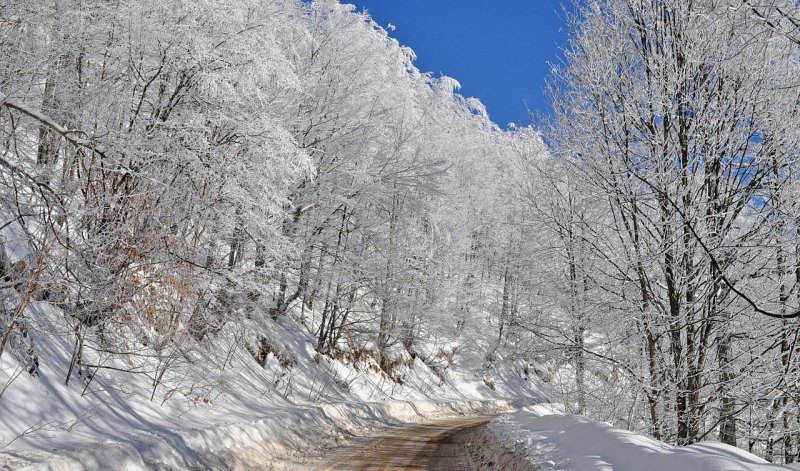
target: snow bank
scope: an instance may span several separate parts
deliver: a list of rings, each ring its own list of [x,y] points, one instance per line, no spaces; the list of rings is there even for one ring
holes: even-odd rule
[[[705,442],[685,447],[675,447],[665,443],[580,416],[553,414],[552,408],[539,406],[525,408],[513,414],[493,420],[488,428],[505,443],[522,445],[531,461],[541,469],[551,469],[577,471],[643,471],[707,470],[712,471],[762,471],[793,468],[771,464],[749,453],[734,447],[715,442]]]
[[[459,433],[456,439],[467,445],[465,448],[473,469],[478,469],[482,471],[534,471],[538,468],[526,458],[524,447],[519,444],[504,442],[484,427],[478,427]]]

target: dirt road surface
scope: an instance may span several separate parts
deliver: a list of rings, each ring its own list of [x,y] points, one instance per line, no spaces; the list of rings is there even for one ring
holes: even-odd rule
[[[479,469],[470,461],[465,448],[469,444],[458,436],[460,432],[484,425],[494,417],[469,417],[443,420],[421,424],[407,425],[389,431],[385,434],[375,438],[361,446],[337,451],[322,469],[333,471],[434,470],[471,471]]]

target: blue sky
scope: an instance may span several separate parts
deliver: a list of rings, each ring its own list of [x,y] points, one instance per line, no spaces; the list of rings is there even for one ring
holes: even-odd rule
[[[417,55],[416,65],[420,70],[453,77],[462,84],[461,95],[478,97],[486,106],[491,118],[503,127],[510,122],[525,125],[530,122],[526,106],[535,112],[548,113],[543,91],[549,62],[557,61],[560,51],[567,41],[565,18],[561,5],[571,5],[571,0],[515,0],[501,1],[479,0],[341,0],[356,5],[359,10],[367,9],[372,17],[383,27],[393,24],[397,28],[389,33],[404,45],[412,48]]]

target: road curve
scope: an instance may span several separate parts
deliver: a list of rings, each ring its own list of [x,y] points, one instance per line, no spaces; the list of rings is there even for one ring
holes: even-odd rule
[[[332,471],[427,470],[431,469],[452,470],[473,470],[463,448],[464,444],[456,440],[447,440],[459,432],[484,425],[494,417],[470,417],[441,420],[420,424],[407,425],[390,431],[361,446],[337,451],[322,469]]]

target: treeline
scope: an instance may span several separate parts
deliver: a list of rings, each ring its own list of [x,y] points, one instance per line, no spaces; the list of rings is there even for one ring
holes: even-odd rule
[[[800,405],[797,316],[800,303],[800,208],[797,197],[800,108],[800,11],[796,2],[601,0],[579,4],[564,62],[552,70],[551,89],[555,116],[547,133],[556,161],[542,167],[531,199],[561,259],[555,274],[560,274],[564,288],[540,300],[562,299],[561,317],[540,324],[551,343],[562,346],[571,359],[563,382],[570,409],[651,433],[654,437],[683,445],[711,438],[750,450],[778,462],[796,462],[800,451]]]
[[[509,286],[520,232],[514,229],[515,206],[504,202],[511,189],[506,166],[523,146],[541,154],[544,145],[531,129],[509,134],[496,128],[478,100],[460,97],[456,80],[420,73],[413,64],[414,56],[365,15],[333,0],[130,1],[20,1],[0,6],[0,263],[2,311],[0,318],[0,356],[11,355],[32,374],[37,374],[41,351],[68,344],[71,358],[64,381],[89,378],[101,368],[124,369],[148,376],[155,392],[180,362],[198,361],[189,351],[211,347],[220,332],[229,331],[262,365],[269,353],[291,357],[270,334],[270,325],[293,312],[316,340],[318,353],[334,355],[353,349],[371,354],[389,374],[399,345],[412,354],[421,335],[456,338],[472,318],[488,319],[499,345],[516,313]],[[43,305],[56,306],[60,315],[54,317]]]

